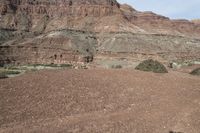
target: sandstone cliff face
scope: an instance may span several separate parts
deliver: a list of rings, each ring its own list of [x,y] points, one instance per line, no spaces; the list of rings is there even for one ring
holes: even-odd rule
[[[64,1],[59,0],[55,1],[51,1],[45,2],[47,1],[41,2],[42,1],[26,2],[21,2],[19,6],[18,5],[18,10],[22,12],[25,12],[29,14],[46,14],[50,17],[54,17],[71,16],[98,16],[96,17],[101,16],[107,15],[114,14],[114,8],[117,8],[117,4],[115,1],[111,1],[101,0],[97,2],[98,1],[82,1],[80,0],[76,1],[68,0]]]
[[[8,0],[0,3],[0,11],[2,19],[1,23],[0,23],[2,28],[21,30],[31,30],[41,24],[39,20],[45,18],[43,17],[48,17],[50,20],[59,19],[66,17],[100,17],[104,16],[113,15],[119,13],[119,4],[114,0],[97,0],[99,1],[91,0],[93,1],[87,0],[83,0],[85,1],[79,0],[63,0],[58,0],[50,1],[42,0],[44,1],[38,0]]]
[[[170,20],[169,18],[149,12],[140,12],[134,9],[128,5],[120,5],[117,1],[113,0],[53,0],[49,1],[45,0],[5,0],[0,2],[0,13],[1,15],[0,28],[27,31],[31,31],[40,33],[60,29],[68,29],[83,30],[97,32],[131,32],[135,33],[158,34],[164,34],[179,35],[186,36],[199,37],[200,31],[200,26],[194,22],[192,22],[185,20]]]

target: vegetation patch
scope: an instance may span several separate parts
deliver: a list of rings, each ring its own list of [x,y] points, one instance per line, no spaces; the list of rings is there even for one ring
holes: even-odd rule
[[[157,61],[155,61],[151,59],[147,60],[146,60],[142,62],[135,68],[136,70],[147,71],[151,71],[157,73],[168,73],[168,72],[164,65]]]
[[[72,67],[72,65],[70,64],[32,64],[34,65],[30,65],[28,66],[39,67],[50,67],[54,68],[55,66],[55,68],[60,67],[64,67],[62,68],[67,67]]]
[[[196,68],[198,69],[193,70],[190,74],[200,76],[200,68]]]
[[[120,65],[112,65],[111,68],[114,69],[121,69],[123,67]]]
[[[16,71],[4,69],[1,69],[0,72],[0,79],[1,79],[7,78],[12,75],[17,75],[21,73],[20,71]]]
[[[60,64],[60,67],[64,67],[71,68],[73,67],[72,64]]]
[[[18,71],[17,71],[3,70],[5,71],[1,71],[0,73],[2,74],[9,75],[16,75],[22,73]]]
[[[27,65],[19,66],[11,65],[7,65],[3,67],[0,67],[0,79],[11,77],[14,77],[18,75],[19,74],[29,72],[29,71],[32,72],[44,69],[58,69],[69,68],[73,68],[73,65],[71,64],[31,64]]]
[[[2,73],[0,73],[0,79],[4,79],[9,77],[5,74],[3,73]]]

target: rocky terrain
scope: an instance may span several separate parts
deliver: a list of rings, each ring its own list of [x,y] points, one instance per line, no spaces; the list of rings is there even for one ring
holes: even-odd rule
[[[30,73],[14,78],[0,80],[0,133],[19,133],[23,132],[30,133],[77,133],[91,133],[95,132],[104,133],[106,132],[111,133],[172,133],[180,133],[199,133],[200,129],[200,81],[199,77],[180,72],[170,71],[166,74],[157,74],[126,69],[121,69],[117,70],[111,69],[103,69],[77,70],[72,69],[68,70],[46,70]]]
[[[141,12],[126,4],[121,4],[114,0],[0,0],[0,133],[19,133],[23,132],[28,133],[95,133],[93,132],[103,133],[200,133],[200,80],[199,76],[200,58],[200,20],[175,20],[150,12]],[[155,69],[163,69],[166,73],[155,73],[138,71],[133,69],[143,60],[148,60],[143,62],[141,67],[156,72]],[[108,68],[114,69],[104,69],[101,67]]]
[[[61,0],[54,0],[50,1],[42,0],[1,0],[0,3],[0,56],[0,64],[20,64],[49,63],[56,63],[88,62],[93,61],[97,65],[99,61],[106,60],[119,60],[125,57],[128,62],[139,61],[143,60],[145,58],[153,58],[158,59],[162,62],[169,62],[175,60],[199,60],[200,40],[200,26],[197,21],[179,20],[170,20],[169,18],[150,12],[141,12],[134,9],[128,5],[122,5],[114,0]]]

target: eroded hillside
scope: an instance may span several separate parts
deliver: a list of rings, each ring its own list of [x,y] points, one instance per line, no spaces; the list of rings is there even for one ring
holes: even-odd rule
[[[38,1],[26,0],[2,0],[0,3],[0,52],[0,59],[1,65],[10,63],[15,64],[40,63],[55,63],[78,62],[84,62],[89,60],[93,61],[105,59],[122,58],[126,57],[127,59],[136,60],[141,60],[145,58],[155,58],[165,62],[178,59],[185,59],[198,60],[200,52],[200,26],[196,21],[180,20],[171,20],[167,17],[161,16],[151,12],[141,12],[134,9],[128,5],[120,5],[116,0],[83,0],[67,0],[63,1],[59,0],[50,1],[42,0]]]

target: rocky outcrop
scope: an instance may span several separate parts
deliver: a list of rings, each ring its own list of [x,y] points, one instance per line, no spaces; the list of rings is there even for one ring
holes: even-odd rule
[[[113,9],[117,8],[117,2],[113,1],[111,1],[101,0],[97,2],[93,1],[80,1],[82,0],[76,1],[68,0],[64,1],[58,0],[53,2],[51,1],[43,2],[39,1],[29,2],[21,2],[19,6],[18,5],[18,10],[22,12],[25,12],[29,14],[46,14],[50,17],[54,17],[71,16],[97,16],[111,15],[115,13]]]
[[[186,36],[190,36],[199,38],[200,30],[200,26],[196,24],[193,22],[186,20],[170,20],[169,18],[156,14],[152,12],[141,12],[137,11],[131,7],[126,5],[122,5],[121,8],[125,17],[133,24],[141,28],[145,31],[149,33],[164,34],[179,35]]]
[[[51,63],[59,64],[77,62],[87,62],[92,60],[95,53],[96,53],[96,49],[94,44],[97,44],[97,40],[95,36],[90,33],[80,31],[66,30],[61,30],[59,31],[53,31],[47,34],[44,34],[37,37],[31,38],[27,38],[10,41],[7,41],[4,45],[0,45],[0,64],[10,64],[8,63],[15,64],[38,64],[36,63],[53,64]]]
[[[52,19],[57,18],[55,19],[60,19],[64,17],[99,17],[112,15],[120,13],[118,12],[119,4],[114,0],[101,0],[97,1],[93,0],[83,0],[85,1],[79,0],[58,0],[50,1],[42,0],[44,1],[38,0],[6,0],[8,1],[1,2],[0,5],[0,11],[3,22],[0,23],[3,28],[11,29],[26,30],[30,30],[40,24],[41,23],[36,23],[45,16],[50,18]]]
[[[179,35],[186,36],[199,37],[200,30],[200,26],[196,23],[185,20],[170,20],[169,18],[156,14],[152,12],[140,12],[134,9],[128,5],[121,5],[115,0],[53,0],[49,1],[45,0],[7,0],[0,3],[0,10],[1,16],[0,27],[2,28],[15,30],[36,32],[40,33],[60,29],[68,29],[83,30],[97,32],[127,32],[153,34],[164,34]]]
[[[59,31],[54,31],[43,34],[36,37],[29,37],[22,39],[22,37],[16,40],[8,41],[0,46],[0,60],[2,64],[12,63],[13,64],[26,64],[28,63],[33,64],[37,63],[52,64],[79,62],[85,62],[102,59],[112,59],[116,58],[120,59],[124,57],[128,60],[136,61],[141,60],[148,58],[152,58],[161,61],[165,61],[169,62],[175,60],[191,60],[200,59],[200,52],[199,54],[200,46],[200,40],[194,39],[178,36],[173,36],[156,34],[152,35],[144,34],[122,33],[108,33],[104,34],[98,33],[70,30],[57,30]]]

